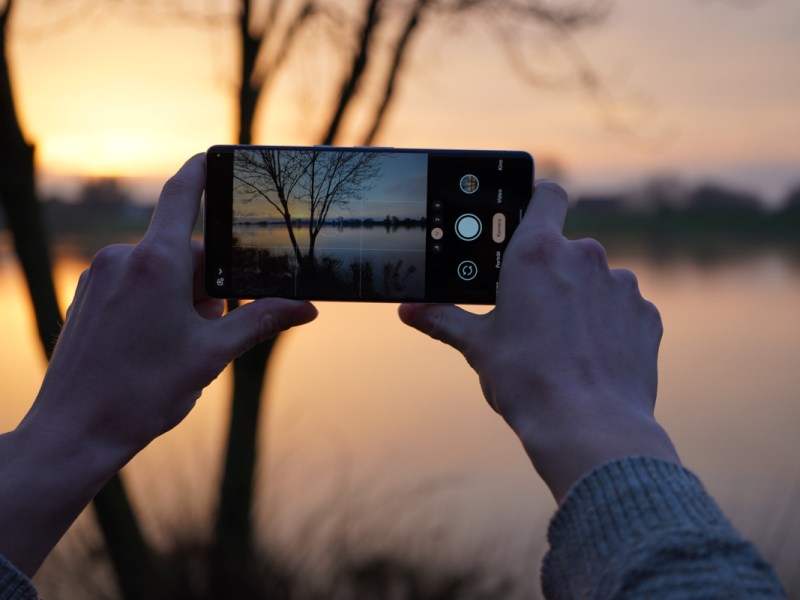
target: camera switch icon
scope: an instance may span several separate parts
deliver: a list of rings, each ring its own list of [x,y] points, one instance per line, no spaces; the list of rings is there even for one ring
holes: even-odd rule
[[[477,266],[474,262],[469,260],[465,260],[460,263],[457,268],[457,273],[460,278],[465,281],[470,281],[476,277],[478,272]]]

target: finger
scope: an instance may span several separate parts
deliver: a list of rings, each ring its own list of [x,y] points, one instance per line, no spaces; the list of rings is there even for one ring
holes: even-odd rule
[[[232,360],[257,344],[278,334],[292,327],[308,323],[317,317],[318,311],[310,302],[276,298],[265,298],[241,306],[215,322],[209,332],[211,341],[224,356],[225,361]]]
[[[485,315],[476,315],[453,305],[439,304],[401,304],[398,310],[398,314],[402,322],[424,333],[432,338],[443,342],[453,347],[466,356],[470,354],[474,341],[480,337],[481,325],[484,321]]]
[[[200,201],[205,185],[205,154],[198,154],[187,161],[176,174],[167,181],[163,188],[154,212],[146,235],[171,241],[182,242],[190,238],[199,211]]]
[[[608,271],[608,259],[606,251],[600,242],[592,238],[584,238],[568,242],[568,246],[577,257],[576,264],[583,264],[593,267],[599,267],[604,271]]]
[[[224,309],[224,300],[210,297],[206,297],[199,299],[195,299],[194,304],[195,311],[203,318],[209,320],[216,320],[222,316]]]
[[[548,180],[539,180],[534,185],[534,192],[530,204],[525,213],[521,226],[538,233],[561,234],[565,222],[568,205],[568,196],[565,190],[557,184]]]
[[[205,281],[203,269],[204,265],[203,244],[196,240],[191,240],[191,252],[193,280],[193,299],[196,301],[208,297],[205,288]]]
[[[82,292],[86,285],[86,283],[89,277],[89,269],[87,268],[80,274],[73,298],[65,313],[65,322],[74,311],[74,309],[80,301]]]
[[[196,240],[191,240],[192,265],[193,281],[193,296],[192,298],[195,310],[201,316],[206,319],[212,320],[217,319],[223,314],[224,308],[224,300],[219,298],[213,298],[207,293],[205,285],[205,279],[203,269],[204,264],[203,259],[203,244]]]

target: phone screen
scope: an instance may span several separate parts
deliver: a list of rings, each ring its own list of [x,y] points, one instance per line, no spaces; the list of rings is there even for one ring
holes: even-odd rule
[[[270,296],[319,300],[447,302],[493,304],[503,252],[531,197],[534,161],[526,152],[314,147],[214,146],[208,151],[205,218],[206,286],[211,296],[247,298]]]

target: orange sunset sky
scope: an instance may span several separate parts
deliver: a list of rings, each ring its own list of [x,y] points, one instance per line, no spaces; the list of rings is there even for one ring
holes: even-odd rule
[[[377,144],[414,147],[483,147],[525,149],[544,162],[557,160],[564,182],[574,191],[599,190],[640,181],[652,174],[676,174],[690,181],[708,179],[756,191],[775,205],[800,178],[800,3],[795,0],[617,0],[604,24],[577,33],[573,40],[606,81],[617,110],[637,129],[634,137],[608,128],[594,102],[576,90],[540,90],[523,83],[482,27],[427,28],[415,45],[397,101]],[[213,144],[233,141],[234,32],[231,22],[207,28],[154,23],[137,16],[136,3],[18,1],[10,28],[10,59],[19,112],[28,139],[36,143],[43,190],[67,192],[78,176],[122,176],[161,181],[187,157]],[[318,113],[323,100],[301,92],[332,63],[325,56],[305,57],[278,82],[256,127],[256,142],[305,145],[319,140],[319,132],[309,127],[310,116]],[[556,49],[532,43],[524,52],[531,59],[563,73],[563,55]],[[198,2],[197,6],[225,7],[226,3]]]

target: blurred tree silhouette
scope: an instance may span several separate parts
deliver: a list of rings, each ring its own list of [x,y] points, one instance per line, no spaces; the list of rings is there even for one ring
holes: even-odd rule
[[[327,96],[332,101],[318,123],[308,123],[322,144],[334,144],[343,138],[349,115],[358,114],[363,131],[348,130],[346,136],[371,145],[385,123],[408,66],[408,58],[422,30],[435,28],[447,37],[467,22],[486,29],[518,75],[535,85],[552,87],[574,84],[582,88],[609,113],[601,80],[571,38],[574,31],[601,23],[612,5],[607,0],[578,0],[556,3],[540,0],[402,0],[362,0],[356,3],[331,0],[237,0],[204,4],[205,10],[178,0],[168,2],[149,0],[126,7],[151,24],[234,28],[236,35],[236,54],[239,59],[236,98],[237,142],[253,142],[253,123],[275,81],[296,53],[328,52],[335,46],[338,71]],[[271,339],[234,361],[233,401],[217,518],[209,558],[210,597],[247,597],[254,562],[251,518],[257,434],[267,364],[276,341]],[[0,16],[3,58],[0,76],[0,141],[4,158],[0,180],[0,195],[16,240],[16,248],[28,280],[44,347],[49,352],[58,330],[60,314],[55,298],[46,243],[34,191],[33,147],[26,142],[17,121],[5,55],[5,32],[13,1],[8,0]],[[158,573],[152,550],[142,535],[121,479],[116,476],[95,501],[96,513],[125,599],[174,595],[167,573]],[[528,41],[559,45],[571,70],[568,76],[558,71],[543,72],[523,45]],[[81,2],[78,11],[90,4]]]
[[[57,301],[51,271],[51,264],[47,241],[35,192],[34,155],[34,146],[26,140],[19,124],[12,89],[8,62],[6,57],[7,43],[7,25],[14,1],[8,0],[4,8],[0,10],[0,154],[3,158],[0,162],[0,200],[10,228],[14,236],[14,246],[24,272],[35,314],[39,336],[47,358],[52,353],[61,323],[61,314]]]
[[[0,13],[0,148],[3,159],[0,163],[0,197],[14,240],[15,250],[23,268],[36,318],[39,335],[45,355],[49,358],[55,345],[62,321],[54,286],[47,238],[43,225],[35,190],[34,146],[26,141],[18,121],[15,107],[7,58],[7,37],[8,21],[14,6],[13,0],[8,0]],[[95,506],[101,526],[109,537],[126,540],[126,544],[110,545],[120,581],[124,587],[136,590],[137,596],[143,596],[151,584],[156,584],[155,578],[139,578],[140,573],[151,566],[149,550],[139,529],[121,479],[116,475],[95,499]]]

